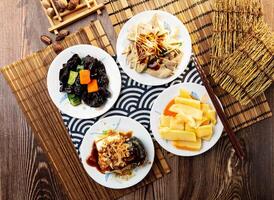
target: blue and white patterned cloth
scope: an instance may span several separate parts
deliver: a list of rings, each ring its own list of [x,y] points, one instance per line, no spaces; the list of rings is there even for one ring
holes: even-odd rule
[[[141,84],[133,80],[119,67],[121,73],[122,83],[121,93],[113,107],[107,112],[101,116],[91,119],[78,119],[62,113],[62,117],[71,137],[73,143],[78,153],[83,138],[88,129],[98,120],[105,117],[117,115],[129,117],[139,122],[150,132],[150,111],[152,107],[154,101],[162,91],[170,86],[178,83],[187,82],[202,84],[202,82],[196,69],[192,58],[186,69],[179,77],[170,83],[164,85],[156,86],[149,86]]]

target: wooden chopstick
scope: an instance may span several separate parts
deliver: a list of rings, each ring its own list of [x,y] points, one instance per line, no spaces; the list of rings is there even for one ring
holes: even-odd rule
[[[198,63],[195,57],[194,58],[194,62],[197,70],[201,78],[208,93],[210,98],[212,101],[218,115],[230,140],[231,143],[236,152],[237,156],[241,159],[245,158],[244,157],[244,153],[236,137],[234,132],[228,123],[228,121],[215,94],[208,80],[204,71],[200,65]]]

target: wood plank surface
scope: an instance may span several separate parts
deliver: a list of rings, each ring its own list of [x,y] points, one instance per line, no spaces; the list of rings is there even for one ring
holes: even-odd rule
[[[236,198],[249,199],[273,199],[274,183],[274,117],[242,130],[237,134],[247,154],[247,160],[241,162],[237,159],[232,147],[226,137],[222,138],[213,149],[201,156],[193,158],[182,158],[174,157],[169,159],[169,163],[172,169],[172,173],[148,186],[141,189],[122,198],[123,199],[228,199]],[[39,142],[35,139],[20,110],[11,91],[0,75],[0,153],[0,195],[0,199],[67,199],[61,185],[48,164],[48,159],[39,146]],[[38,1],[24,0],[2,0],[0,6],[0,39],[0,66],[8,64],[44,46],[39,40],[40,34],[48,34],[47,29],[49,25]],[[274,7],[273,0],[263,0],[265,21],[274,29]],[[266,91],[267,100],[274,111],[274,85]],[[90,17],[70,26],[71,31],[76,30],[94,17]],[[110,26],[106,12],[100,17],[106,26]],[[106,30],[114,42],[115,35],[111,28]]]

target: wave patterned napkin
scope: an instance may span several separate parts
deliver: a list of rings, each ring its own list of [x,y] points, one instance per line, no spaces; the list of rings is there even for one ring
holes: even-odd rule
[[[75,147],[78,152],[84,136],[88,129],[97,121],[102,118],[116,115],[129,117],[139,122],[151,133],[150,128],[150,111],[154,101],[162,91],[170,86],[178,83],[187,82],[202,84],[202,82],[195,67],[192,57],[191,60],[186,69],[178,78],[171,82],[167,84],[158,86],[149,86],[141,84],[133,80],[119,67],[121,73],[122,85],[121,92],[116,102],[112,108],[107,112],[101,116],[91,119],[78,119],[62,113],[62,117],[71,137],[73,143]]]

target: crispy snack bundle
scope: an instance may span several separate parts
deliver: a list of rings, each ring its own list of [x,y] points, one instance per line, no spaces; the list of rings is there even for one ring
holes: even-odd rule
[[[219,65],[218,70],[214,70],[212,73],[214,80],[224,89],[238,100],[244,105],[248,104],[252,99],[258,96],[264,92],[271,84],[274,79],[274,35],[271,31],[267,24],[260,20],[255,26],[251,28],[249,32],[244,37],[239,44],[238,48],[231,54]]]
[[[213,5],[213,24],[212,47],[211,65],[210,70],[212,72],[218,70],[220,65],[226,58],[230,54],[234,52],[239,44],[239,42],[252,26],[254,26],[262,17],[262,11],[261,4],[260,0],[215,0],[215,3]]]

